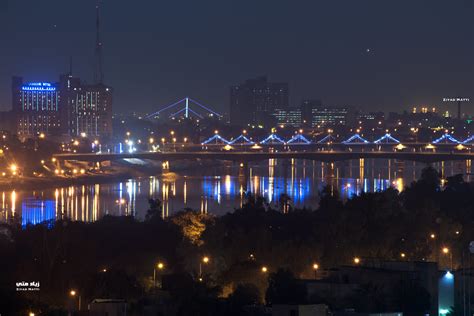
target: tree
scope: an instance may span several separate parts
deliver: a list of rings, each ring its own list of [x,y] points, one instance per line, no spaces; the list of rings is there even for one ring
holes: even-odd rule
[[[259,290],[256,285],[249,283],[242,283],[244,284],[239,284],[235,290],[229,298],[229,301],[231,309],[231,313],[237,315],[242,315],[244,306],[253,305],[257,305],[260,301],[260,295]]]
[[[199,246],[203,244],[201,237],[202,233],[206,230],[206,224],[211,218],[206,214],[191,210],[185,210],[178,213],[171,218],[171,221],[180,228],[185,238],[189,240],[193,244]]]
[[[162,204],[160,200],[158,199],[149,199],[149,208],[147,211],[145,218],[146,221],[149,221],[157,218],[161,218],[162,206]]]
[[[266,292],[266,300],[267,304],[297,304],[306,303],[307,293],[305,285],[297,280],[289,269],[280,269],[276,272],[269,275],[269,284],[268,288]]]

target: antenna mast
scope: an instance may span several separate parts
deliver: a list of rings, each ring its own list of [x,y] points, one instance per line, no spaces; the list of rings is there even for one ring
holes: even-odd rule
[[[97,0],[96,9],[96,36],[95,55],[94,78],[94,83],[99,84],[103,83],[102,57],[102,44],[100,34],[100,0]]]

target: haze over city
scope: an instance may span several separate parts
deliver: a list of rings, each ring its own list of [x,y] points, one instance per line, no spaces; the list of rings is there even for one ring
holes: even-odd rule
[[[401,110],[416,105],[440,106],[442,98],[448,96],[472,97],[474,52],[473,2],[468,0],[395,1],[385,2],[372,0],[350,1],[227,1],[145,1],[104,0],[102,4],[102,30],[105,82],[114,88],[114,112],[124,113],[132,111],[150,112],[188,95],[210,105],[221,112],[229,112],[229,86],[260,75],[267,75],[273,81],[290,83],[290,105],[297,105],[304,99],[320,99],[327,105],[352,105],[367,110]],[[69,55],[73,58],[73,73],[91,83],[95,34],[95,1],[28,1],[2,0],[0,7],[0,109],[9,110],[11,102],[11,75],[21,75],[28,81],[54,81],[69,69]],[[468,106],[465,113],[473,113]]]

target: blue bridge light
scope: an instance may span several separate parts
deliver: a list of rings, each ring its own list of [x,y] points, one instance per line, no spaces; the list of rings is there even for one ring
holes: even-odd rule
[[[396,144],[400,143],[400,141],[393,137],[392,137],[390,133],[388,133],[383,136],[375,141],[373,142],[376,144]]]
[[[241,134],[241,135],[234,139],[229,142],[229,144],[233,145],[234,144],[238,144],[243,145],[248,144],[246,145],[251,145],[256,144],[245,136],[246,135]]]
[[[462,143],[449,134],[446,133],[437,139],[432,142],[433,144],[444,143],[450,143],[458,144]]]
[[[285,141],[279,137],[275,134],[272,133],[266,138],[259,143],[264,144],[285,144]]]
[[[212,144],[210,143],[219,144],[230,144],[230,142],[219,135],[217,134],[215,134],[215,135],[204,141],[202,144],[203,145]]]
[[[360,136],[359,134],[355,134],[349,138],[341,143],[346,144],[366,144],[370,142]]]
[[[301,134],[298,134],[294,136],[286,143],[289,144],[301,144],[306,145],[311,144],[311,141],[306,138],[306,137]]]

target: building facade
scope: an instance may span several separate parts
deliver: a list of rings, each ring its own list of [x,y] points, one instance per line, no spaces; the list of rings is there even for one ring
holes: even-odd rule
[[[316,108],[312,109],[311,127],[326,126],[349,125],[353,122],[355,117],[354,112],[352,108],[347,106],[323,106]]]
[[[91,85],[82,83],[81,80],[70,75],[61,76],[60,82],[61,92],[61,116],[65,126],[64,131],[71,136],[82,136],[102,138],[107,138],[112,136],[112,89],[106,85],[100,84]]]
[[[60,93],[57,83],[41,82],[30,82],[24,83],[22,77],[13,77],[12,82],[12,109],[13,117],[16,123],[16,132],[21,139],[37,136],[41,134],[61,134],[60,101]]]
[[[15,123],[14,131],[21,139],[34,138],[41,134],[59,136],[83,136],[99,138],[108,138],[112,136],[112,89],[102,84],[89,85],[82,83],[80,79],[69,75],[64,75],[60,77],[59,83],[39,82],[32,82],[24,83],[22,77],[12,77],[12,118]]]
[[[267,77],[259,77],[259,78],[247,80],[243,83],[239,85],[232,86],[230,90],[230,120],[232,124],[243,126],[254,125],[261,125],[267,128],[275,123],[274,113],[276,109],[287,109],[289,102],[289,94],[288,83],[278,83],[268,82]]]
[[[275,116],[276,122],[279,126],[284,126],[301,127],[302,125],[302,111],[300,108],[294,107],[289,107],[291,108],[283,109],[276,109],[273,115]]]

